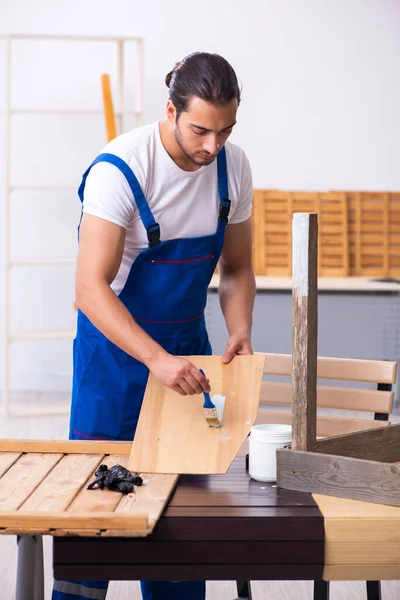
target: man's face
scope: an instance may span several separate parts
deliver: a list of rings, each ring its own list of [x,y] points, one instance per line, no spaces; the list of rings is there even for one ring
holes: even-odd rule
[[[181,113],[175,123],[174,131],[176,141],[187,158],[199,166],[211,164],[227,140],[236,122],[236,115],[238,107],[238,103],[236,99],[223,106],[216,106],[194,96],[189,103],[187,111]]]

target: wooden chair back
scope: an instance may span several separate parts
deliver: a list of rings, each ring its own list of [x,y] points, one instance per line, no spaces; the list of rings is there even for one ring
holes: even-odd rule
[[[382,360],[346,359],[336,358],[318,357],[317,364],[318,385],[317,390],[317,436],[328,437],[379,427],[390,424],[389,416],[392,411],[394,396],[392,386],[396,381],[397,363]],[[292,356],[288,354],[267,354],[264,371],[265,380],[262,385],[260,402],[256,424],[271,423],[291,424],[292,420],[291,406],[292,398],[292,386],[291,382]],[[376,389],[365,389],[365,387],[349,387],[349,382],[374,384]],[[343,382],[342,386],[334,386],[321,383],[321,380],[333,380]],[[288,381],[272,381],[267,379],[272,376],[287,377]],[[246,454],[247,450],[247,441],[240,450],[240,455]],[[349,416],[343,416],[343,411],[349,411]],[[362,413],[354,416],[351,412]]]

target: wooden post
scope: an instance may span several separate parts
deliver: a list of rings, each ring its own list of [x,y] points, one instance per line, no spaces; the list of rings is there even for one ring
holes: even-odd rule
[[[293,291],[292,300],[292,450],[314,451],[316,438],[316,394],[317,372],[317,261],[318,217],[316,213],[295,213],[293,217],[292,228]]]

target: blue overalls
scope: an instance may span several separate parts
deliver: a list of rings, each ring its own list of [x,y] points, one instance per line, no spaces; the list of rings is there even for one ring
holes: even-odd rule
[[[207,298],[207,288],[221,254],[230,207],[225,147],[217,155],[218,187],[220,202],[219,218],[215,233],[205,236],[161,241],[160,225],[156,222],[134,173],[123,160],[113,154],[100,154],[84,174],[78,197],[82,202],[86,178],[92,166],[102,160],[118,167],[128,181],[148,237],[148,247],[139,254],[133,263],[125,285],[119,296],[137,323],[171,355],[206,355],[212,353],[206,329],[204,314]],[[148,376],[147,367],[117,347],[95,328],[82,312],[78,310],[78,327],[73,349],[74,369],[70,429],[70,439],[133,440]],[[205,596],[205,582],[141,581],[143,600],[203,600]],[[55,581],[52,600],[76,600],[80,598],[94,598],[101,600],[105,599],[108,582],[79,581],[69,582]]]

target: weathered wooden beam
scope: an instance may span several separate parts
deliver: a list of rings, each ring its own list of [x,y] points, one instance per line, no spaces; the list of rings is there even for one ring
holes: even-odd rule
[[[307,492],[396,506],[400,506],[400,465],[383,463],[327,454],[286,449],[277,449],[277,486],[288,489]]]
[[[292,448],[300,450],[314,450],[316,437],[316,395],[317,373],[317,250],[318,225],[317,213],[308,214],[296,213],[293,215],[292,234],[293,271],[292,276],[293,285],[292,306],[292,438]]]
[[[315,451],[319,453],[377,461],[381,461],[385,463],[400,461],[400,424],[396,424],[357,432],[323,439],[316,442]]]

